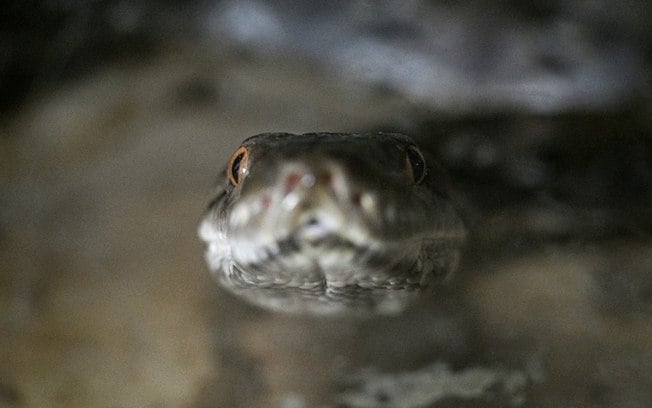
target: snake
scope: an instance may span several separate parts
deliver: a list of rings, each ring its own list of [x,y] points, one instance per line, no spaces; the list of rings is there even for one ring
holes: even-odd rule
[[[271,311],[318,315],[365,314],[398,314],[418,299],[433,295],[439,282],[445,281],[457,266],[467,230],[451,198],[450,179],[428,151],[424,151],[409,137],[403,134],[377,132],[373,133],[264,133],[249,137],[235,150],[225,168],[216,193],[200,223],[197,233],[205,245],[205,258],[211,273],[224,289],[249,302]]]

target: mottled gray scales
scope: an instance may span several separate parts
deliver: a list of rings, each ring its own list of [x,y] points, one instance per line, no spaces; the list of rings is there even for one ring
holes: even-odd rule
[[[450,200],[443,171],[421,152],[413,141],[405,135],[385,133],[362,134],[320,133],[304,134],[270,133],[249,137],[234,153],[224,172],[224,182],[199,228],[199,234],[206,244],[206,259],[213,274],[224,287],[239,296],[263,307],[274,310],[323,314],[342,313],[397,313],[419,296],[432,294],[432,288],[455,268],[466,231]]]

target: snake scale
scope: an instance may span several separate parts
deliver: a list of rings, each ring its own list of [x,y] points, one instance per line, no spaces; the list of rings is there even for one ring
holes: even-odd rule
[[[465,228],[452,203],[446,173],[407,136],[395,133],[311,133],[299,135],[284,133],[266,133],[247,138],[233,154],[224,172],[224,182],[199,226],[199,235],[205,243],[205,257],[212,273],[222,286],[238,296],[267,309],[296,313],[321,314],[393,314],[401,311],[416,298],[433,292],[432,288],[455,268],[465,236]]]

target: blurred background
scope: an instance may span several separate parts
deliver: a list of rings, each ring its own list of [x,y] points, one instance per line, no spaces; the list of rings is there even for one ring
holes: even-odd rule
[[[646,1],[340,1],[324,2],[235,0],[51,1],[6,1],[0,10],[0,407],[560,407],[648,407],[652,398],[652,203],[651,4]],[[469,240],[458,275],[430,299],[399,316],[356,320],[282,316],[250,307],[220,290],[209,277],[195,229],[222,175],[225,160],[245,136],[268,131],[377,131],[404,131],[436,154],[454,181],[459,208],[470,228]]]

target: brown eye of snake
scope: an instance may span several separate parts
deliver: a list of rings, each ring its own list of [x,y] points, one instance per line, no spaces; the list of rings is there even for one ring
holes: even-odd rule
[[[249,152],[248,148],[242,146],[234,152],[229,161],[227,168],[227,176],[231,184],[235,187],[240,183],[243,176],[242,171],[247,168]]]
[[[419,150],[416,146],[409,146],[406,151],[406,168],[408,173],[414,182],[415,184],[419,184],[424,178],[426,174],[426,169],[425,160],[423,156]]]

